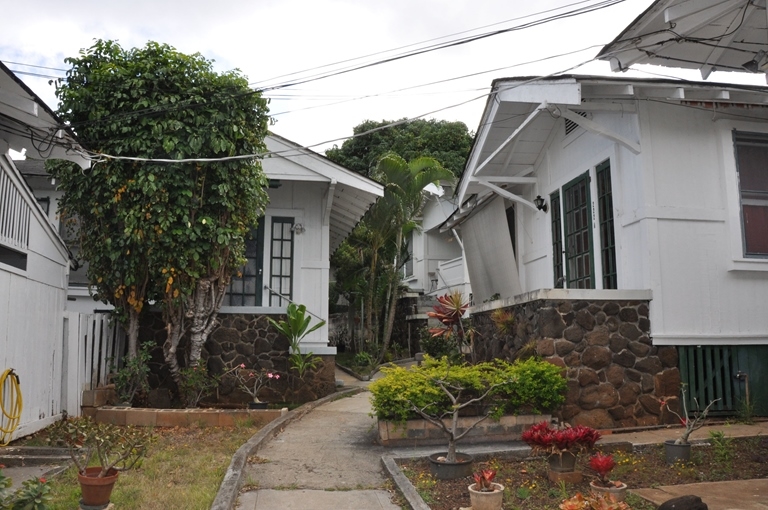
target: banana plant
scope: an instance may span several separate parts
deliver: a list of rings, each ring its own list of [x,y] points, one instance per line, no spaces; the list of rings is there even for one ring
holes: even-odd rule
[[[312,317],[307,314],[305,304],[298,305],[294,303],[290,303],[287,307],[287,320],[274,321],[273,319],[268,318],[269,323],[282,334],[289,339],[290,353],[289,360],[292,368],[296,369],[302,380],[307,371],[315,368],[321,359],[310,352],[303,355],[300,350],[300,343],[304,337],[326,324],[326,322],[322,320],[310,327]]]

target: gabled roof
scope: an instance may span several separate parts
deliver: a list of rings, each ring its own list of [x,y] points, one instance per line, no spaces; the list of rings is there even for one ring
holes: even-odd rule
[[[552,132],[561,117],[589,131],[608,138],[636,154],[641,152],[640,140],[628,138],[589,119],[589,112],[606,111],[634,113],[638,99],[709,109],[714,116],[768,119],[768,87],[666,80],[563,75],[554,77],[521,77],[495,80],[466,166],[457,188],[457,198],[461,206],[442,228],[447,228],[461,222],[497,194],[536,210],[530,199],[538,194],[534,172],[543,157]]]
[[[4,140],[9,147],[19,152],[26,148],[28,156],[35,159],[65,159],[74,161],[86,169],[90,163],[79,155],[80,148],[75,138],[48,106],[4,65],[0,61],[0,140]],[[0,152],[7,152],[4,147]]]
[[[699,69],[705,80],[713,70],[764,72],[768,66],[768,20],[765,0],[657,0],[625,29],[614,41],[604,47],[597,58],[610,61],[613,71],[625,70],[634,64],[646,64],[693,69]]]
[[[366,177],[351,171],[314,152],[275,134],[270,133],[265,140],[270,156],[262,161],[262,166],[267,177],[273,180],[288,181],[303,181],[327,183],[332,194],[332,200],[327,202],[324,222],[330,225],[330,250],[332,254],[357,224],[365,213],[384,193],[383,186]]]

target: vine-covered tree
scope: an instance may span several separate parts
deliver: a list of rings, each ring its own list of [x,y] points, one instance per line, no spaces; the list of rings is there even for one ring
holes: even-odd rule
[[[389,152],[394,152],[407,161],[411,161],[421,157],[429,157],[434,159],[456,176],[461,175],[472,145],[473,137],[464,123],[444,121],[418,119],[406,122],[402,120],[397,122],[385,120],[379,122],[368,120],[354,127],[353,131],[356,136],[345,141],[341,147],[336,146],[326,151],[326,156],[333,161],[359,173],[370,177],[382,156]]]
[[[184,358],[192,365],[199,359],[202,345],[216,323],[216,316],[233,272],[244,263],[244,240],[263,212],[267,202],[266,179],[256,158],[239,157],[266,152],[264,141],[269,123],[267,101],[247,86],[247,79],[237,71],[216,73],[211,62],[198,54],[186,55],[165,44],[150,42],[143,48],[124,50],[116,42],[97,40],[93,46],[66,60],[71,67],[55,89],[60,102],[58,114],[73,128],[85,148],[99,155],[91,169],[83,171],[70,165],[59,165],[52,171],[64,193],[60,206],[63,216],[76,219],[75,228],[81,247],[81,256],[89,263],[88,277],[99,298],[114,305],[128,326],[130,355],[136,355],[138,315],[149,296],[162,302],[168,335],[164,348],[166,360],[178,382],[177,346],[187,330],[191,340]],[[211,161],[179,161],[206,158]]]

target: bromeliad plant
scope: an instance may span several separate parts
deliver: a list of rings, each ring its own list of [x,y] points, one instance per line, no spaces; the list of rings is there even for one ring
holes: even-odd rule
[[[482,469],[481,471],[473,473],[473,478],[475,482],[474,490],[484,492],[492,492],[496,490],[494,487],[493,481],[496,475],[496,470],[490,469]]]
[[[611,481],[608,475],[616,465],[616,463],[612,455],[598,452],[590,458],[589,463],[590,468],[596,472],[598,476],[598,479],[595,483],[602,487],[614,487],[621,484],[619,482]]]
[[[281,379],[279,373],[262,368],[260,369],[247,369],[244,363],[233,367],[227,367],[230,369],[222,375],[222,379],[228,376],[233,377],[238,388],[249,395],[254,403],[261,402],[258,396],[261,389],[266,385],[272,382]]]
[[[443,325],[442,327],[430,328],[429,333],[434,337],[439,337],[447,339],[453,339],[456,343],[458,352],[461,353],[468,337],[471,342],[472,338],[471,330],[468,334],[465,328],[462,319],[469,307],[469,303],[464,301],[462,293],[457,291],[437,297],[438,305],[433,306],[433,311],[427,313],[428,317],[439,320]]]
[[[544,421],[530,428],[522,434],[522,438],[532,449],[536,453],[561,455],[565,452],[569,452],[575,455],[584,450],[591,449],[600,438],[600,433],[593,428],[581,425],[574,427],[554,428]]]

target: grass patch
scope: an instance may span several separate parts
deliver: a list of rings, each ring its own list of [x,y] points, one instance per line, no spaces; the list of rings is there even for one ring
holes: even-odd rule
[[[149,453],[140,468],[120,474],[110,501],[119,509],[164,510],[170,508],[177,508],[206,510],[210,508],[235,451],[262,428],[251,420],[232,428],[216,427],[198,427],[163,429],[155,429],[159,439],[150,449]],[[53,498],[52,510],[70,510],[79,506],[80,490],[75,469],[71,468],[51,482]]]

